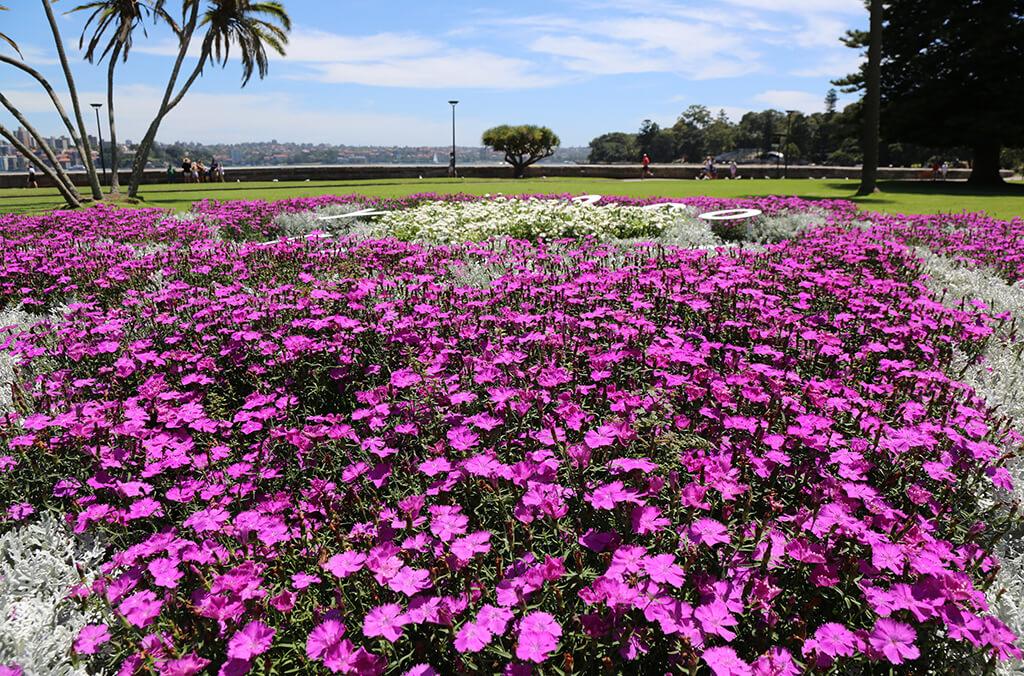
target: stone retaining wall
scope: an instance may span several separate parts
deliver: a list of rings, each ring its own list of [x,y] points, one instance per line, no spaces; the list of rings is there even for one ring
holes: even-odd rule
[[[283,181],[345,181],[383,179],[443,178],[447,176],[447,167],[443,165],[318,165],[314,166],[230,167],[225,170],[226,182]],[[570,178],[585,177],[627,179],[640,177],[639,165],[547,165],[529,167],[527,177],[551,177]],[[860,179],[860,167],[790,166],[787,174],[789,178],[844,179]],[[511,178],[512,172],[508,165],[466,165],[459,168],[459,176],[470,179]],[[695,179],[703,168],[698,165],[651,165],[656,178]],[[930,180],[930,171],[925,169],[879,168],[880,180]],[[784,170],[773,165],[741,165],[738,172],[741,178],[778,178]],[[0,188],[25,187],[27,173],[0,173]],[[169,183],[166,171],[153,169],[146,172],[145,183]],[[966,179],[971,171],[964,169],[951,169],[947,177],[952,180]],[[87,186],[84,172],[70,172],[76,185]],[[41,187],[49,186],[51,182],[44,176],[37,174],[37,181]],[[121,185],[126,186],[130,176],[129,171],[121,171]],[[720,176],[728,175],[727,167],[719,166]],[[180,182],[180,169],[174,180]],[[1006,171],[1004,175],[1009,177],[1012,172]]]

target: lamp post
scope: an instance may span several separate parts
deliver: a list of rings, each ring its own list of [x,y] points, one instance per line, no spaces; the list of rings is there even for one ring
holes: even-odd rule
[[[456,105],[460,102],[457,100],[449,100],[448,102],[452,107],[452,148],[450,157],[449,172],[451,177],[456,177],[456,110],[455,112]]]
[[[788,178],[788,169],[789,157],[788,146],[790,145],[790,141],[793,115],[799,111],[791,110],[787,110],[787,128],[785,145],[783,149],[785,166],[784,173],[784,178]]]
[[[91,105],[94,109],[96,113],[99,148],[99,153],[103,175],[104,183],[107,179],[107,173],[103,151],[103,147],[102,130],[100,122],[99,112],[102,105],[101,103],[92,103]]]

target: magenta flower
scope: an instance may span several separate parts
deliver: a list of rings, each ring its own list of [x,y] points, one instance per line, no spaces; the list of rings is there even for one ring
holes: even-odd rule
[[[119,611],[131,625],[141,628],[148,626],[159,615],[164,602],[158,599],[155,593],[149,590],[144,590],[131,595],[124,599],[118,607]]]
[[[391,385],[398,389],[406,388],[422,381],[420,376],[410,369],[402,369],[391,374],[390,381]]]
[[[251,621],[233,635],[229,641],[227,654],[230,659],[249,660],[265,652],[269,649],[276,631],[259,621]]]
[[[307,638],[306,653],[309,659],[322,661],[327,668],[336,674],[350,667],[355,650],[355,646],[349,640],[344,638],[345,632],[345,626],[337,620],[326,620],[311,631]]]
[[[397,592],[410,596],[431,587],[430,576],[430,571],[423,569],[416,569],[408,566],[404,566],[388,580],[388,587]]]
[[[815,652],[830,657],[852,656],[861,650],[862,643],[855,634],[841,624],[835,623],[826,623],[817,629],[812,638],[806,641],[803,648],[804,656]]]
[[[685,579],[683,568],[677,563],[674,554],[659,554],[644,557],[642,564],[644,570],[653,582],[663,583],[675,588],[681,587]]]
[[[154,559],[148,564],[147,569],[153,577],[155,585],[170,588],[174,588],[178,586],[178,582],[185,575],[178,567],[177,562],[167,558]]]
[[[487,628],[487,630],[497,636],[501,636],[505,634],[508,624],[513,617],[512,612],[506,608],[497,607],[492,605],[484,605],[477,614],[477,623]]]
[[[481,651],[492,641],[493,637],[492,632],[478,622],[471,621],[464,624],[458,631],[454,642],[454,646],[457,651],[461,653],[475,653]]]
[[[921,654],[915,643],[917,636],[915,630],[909,625],[886,618],[882,618],[877,621],[868,638],[868,643],[892,664],[901,664],[905,661],[917,659]]]
[[[321,577],[302,572],[299,572],[292,575],[291,579],[294,587],[297,590],[301,590],[307,588],[313,584],[321,583]]]
[[[710,518],[704,517],[697,520],[690,528],[689,534],[692,541],[698,544],[704,544],[711,547],[717,544],[728,544],[731,540],[727,528],[720,522]]]
[[[710,634],[716,634],[727,641],[733,640],[737,635],[728,628],[738,625],[738,621],[730,611],[726,603],[718,598],[710,602],[700,606],[694,612],[694,616],[700,623],[703,631]]]
[[[752,670],[750,665],[737,656],[736,651],[730,647],[724,646],[707,649],[701,657],[707,664],[715,676],[752,676]]]
[[[108,642],[111,638],[107,624],[90,624],[83,626],[73,644],[73,648],[76,653],[84,655],[91,655],[96,653],[100,646]]]
[[[166,661],[160,668],[160,672],[161,676],[193,676],[203,671],[210,662],[209,660],[201,657],[194,653],[190,653],[182,657]]]
[[[544,662],[552,652],[557,649],[559,640],[562,634],[562,629],[554,617],[544,611],[534,611],[521,620],[515,656],[522,660],[538,663]]]
[[[401,607],[396,604],[386,604],[373,609],[365,616],[363,630],[364,635],[370,638],[380,636],[392,643],[400,638],[403,632],[402,627],[409,622]]]
[[[332,556],[323,564],[323,568],[337,577],[344,578],[357,572],[362,569],[367,559],[366,555],[360,552],[352,551],[347,551]]]
[[[752,676],[797,676],[802,672],[796,665],[790,652],[784,648],[775,646],[765,654],[759,657],[752,665]]]

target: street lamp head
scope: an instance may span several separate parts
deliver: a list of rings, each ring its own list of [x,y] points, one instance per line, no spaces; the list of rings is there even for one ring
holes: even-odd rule
[[[457,100],[449,100],[448,103],[453,106],[459,103],[459,101]]]
[[[90,105],[97,110],[102,107],[103,104],[101,103],[92,103]]]

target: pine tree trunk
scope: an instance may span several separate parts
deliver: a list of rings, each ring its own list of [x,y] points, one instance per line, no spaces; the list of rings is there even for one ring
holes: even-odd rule
[[[119,178],[119,156],[115,122],[114,91],[114,76],[117,62],[123,45],[119,42],[114,48],[109,58],[107,81],[107,102],[110,140],[111,173],[110,186],[110,194],[115,195],[120,193]]]
[[[856,194],[860,196],[870,195],[877,190],[877,182],[879,155],[881,67],[882,29],[882,0],[870,0],[870,41],[869,45],[864,108],[863,159],[861,184]]]
[[[1000,172],[1000,160],[1001,148],[998,143],[985,143],[974,146],[973,155],[972,171],[968,181],[969,185],[982,186],[1002,186],[1005,182]]]
[[[83,148],[85,152],[83,159],[92,192],[93,199],[102,201],[103,195],[98,176],[92,158],[87,131],[81,111],[78,95],[74,80],[64,48],[59,29],[50,4],[51,0],[41,0],[53,35],[59,59],[68,88]]]

